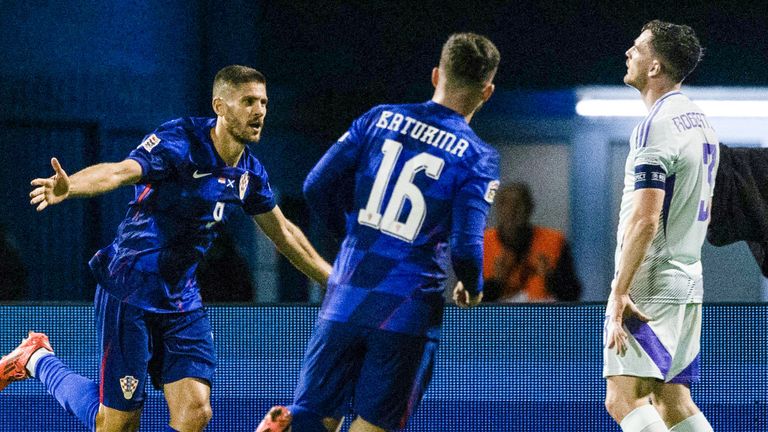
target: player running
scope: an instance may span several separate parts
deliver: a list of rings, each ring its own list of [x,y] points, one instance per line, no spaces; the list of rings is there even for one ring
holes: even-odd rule
[[[701,250],[710,217],[711,200],[718,163],[718,138],[702,110],[680,92],[682,82],[700,61],[702,49],[691,27],[654,20],[646,24],[632,46],[626,53],[628,70],[623,82],[638,89],[649,111],[647,116],[632,132],[626,168],[617,239],[616,270],[607,307],[605,325],[604,374],[607,379],[606,409],[625,432],[698,432],[711,431],[712,427],[692,400],[689,385],[698,379],[701,323],[701,305],[703,297]]]
[[[298,228],[285,218],[276,203],[265,170],[246,145],[260,140],[267,108],[266,80],[260,72],[244,66],[228,66],[219,71],[214,80],[212,105],[217,118],[184,118],[167,122],[154,131],[122,162],[92,165],[69,177],[55,158],[51,161],[55,174],[49,178],[32,180],[31,204],[39,211],[67,199],[100,195],[125,185],[135,185],[136,194],[112,244],[97,252],[89,263],[98,281],[95,302],[97,327],[102,354],[99,385],[72,372],[55,356],[45,334],[34,333],[0,362],[0,386],[32,376],[38,378],[67,411],[78,417],[90,430],[106,431],[137,430],[149,371],[153,384],[164,391],[170,413],[168,430],[201,431],[211,418],[210,392],[216,361],[211,328],[194,275],[198,265],[217,233],[217,226],[242,208],[298,269],[325,286],[331,266],[318,255]]]
[[[292,407],[274,407],[257,431],[283,431],[291,414],[294,432],[334,431],[339,425],[351,400],[355,418],[349,429],[354,432],[402,429],[419,403],[430,380],[440,333],[444,304],[443,293],[448,279],[449,259],[461,283],[453,294],[458,305],[475,306],[482,298],[482,246],[486,217],[498,184],[498,153],[476,136],[467,123],[494,91],[493,79],[500,59],[496,46],[485,37],[469,33],[453,34],[443,46],[439,66],[432,70],[433,99],[425,103],[377,106],[357,119],[311,171],[304,185],[305,195],[316,215],[340,237],[345,236],[333,270],[314,333],[308,345]]]

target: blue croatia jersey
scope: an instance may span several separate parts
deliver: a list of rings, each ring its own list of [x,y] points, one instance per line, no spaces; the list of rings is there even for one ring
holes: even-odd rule
[[[162,125],[146,138],[128,157],[141,165],[142,177],[135,187],[135,196],[112,244],[97,252],[89,263],[100,285],[114,297],[143,309],[156,312],[178,312],[203,307],[195,274],[198,264],[217,234],[217,224],[225,222],[239,207],[251,215],[268,212],[276,206],[265,169],[246,147],[236,167],[227,166],[215,150],[210,134],[217,121],[211,118],[184,118],[170,121]]]
[[[451,259],[456,274],[470,293],[482,291],[482,256],[483,232],[488,211],[498,185],[498,153],[476,136],[461,114],[430,100],[420,104],[378,106],[357,119],[346,133],[334,144],[309,175],[304,185],[305,196],[313,210],[336,235],[345,237],[334,265],[319,318],[414,335],[426,335],[441,325],[444,302],[443,296]]]

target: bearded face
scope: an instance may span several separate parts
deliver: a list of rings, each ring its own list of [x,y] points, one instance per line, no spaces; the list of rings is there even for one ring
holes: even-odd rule
[[[650,30],[645,30],[634,42],[633,46],[628,49],[625,53],[626,59],[627,71],[623,79],[624,83],[641,90],[647,85],[648,79],[648,73],[653,63],[654,57],[650,43],[653,36]]]
[[[224,112],[219,115],[223,118],[223,124],[228,134],[238,141],[244,144],[259,141],[267,110],[268,101],[265,83],[251,82],[229,87],[221,96],[224,103]]]

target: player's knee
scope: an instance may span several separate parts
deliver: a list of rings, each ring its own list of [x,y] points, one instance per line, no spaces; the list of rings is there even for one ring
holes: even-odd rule
[[[209,423],[212,418],[213,414],[212,409],[209,403],[207,403],[197,409],[196,415],[199,420],[199,423],[204,427]]]
[[[213,415],[210,403],[206,400],[192,399],[185,402],[181,409],[175,410],[177,412],[171,413],[171,420],[173,424],[183,425],[185,429],[198,430],[202,430],[210,421]]]
[[[670,423],[675,424],[691,416],[696,414],[699,410],[695,403],[690,399],[681,398],[677,400],[668,400],[665,398],[659,398],[655,397],[652,398],[653,404],[662,417]]]
[[[610,414],[612,418],[618,422],[626,415],[628,406],[627,401],[623,399],[620,395],[614,392],[608,392],[606,394],[604,404],[606,411]]]

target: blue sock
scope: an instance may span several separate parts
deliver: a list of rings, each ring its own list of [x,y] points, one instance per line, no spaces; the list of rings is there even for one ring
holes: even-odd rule
[[[95,422],[100,403],[99,398],[99,389],[96,383],[71,371],[63,362],[54,355],[47,355],[39,359],[36,368],[36,378],[40,380],[48,391],[60,404],[66,411],[75,416],[90,430],[95,430]]]
[[[166,425],[164,429],[164,432],[180,432],[168,425]]]

